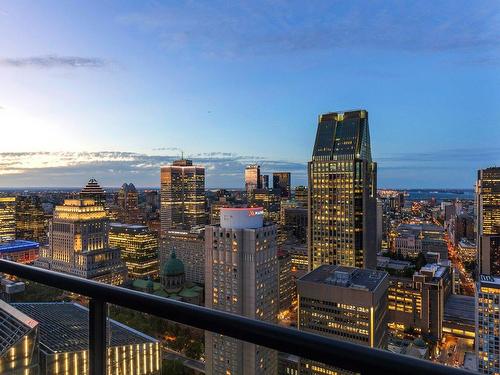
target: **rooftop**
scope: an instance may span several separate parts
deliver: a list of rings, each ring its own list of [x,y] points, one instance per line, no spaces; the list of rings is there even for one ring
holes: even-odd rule
[[[39,248],[39,243],[37,242],[25,240],[11,240],[13,241],[4,242],[0,243],[0,254],[5,253],[10,253],[20,251],[27,250],[35,248]]]
[[[444,319],[445,320],[457,322],[456,321],[467,323],[473,325],[475,324],[475,299],[473,296],[455,295],[450,295],[445,304]]]
[[[38,323],[21,312],[0,299],[0,357],[14,344],[38,324]]]
[[[495,277],[487,275],[480,275],[480,282],[481,286],[490,286],[496,288],[500,288],[500,277]]]
[[[77,351],[88,350],[89,346],[89,313],[88,309],[78,304],[74,303],[18,303],[12,304],[15,308],[39,322],[40,340],[40,346],[46,351],[50,353],[72,352]],[[155,339],[122,324],[110,319],[110,325],[111,347],[156,342]]]
[[[147,226],[134,224],[126,224],[115,222],[117,223],[111,223],[110,226],[110,230],[116,231],[119,232],[142,232],[147,231],[149,230]]]
[[[385,277],[387,277],[387,273],[383,271],[379,271],[334,265],[322,265],[299,279],[303,281],[328,284],[348,288],[361,289],[365,289],[370,291],[374,291]]]

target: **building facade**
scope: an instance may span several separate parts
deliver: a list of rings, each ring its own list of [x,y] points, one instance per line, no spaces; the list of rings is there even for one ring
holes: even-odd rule
[[[16,199],[16,238],[24,240],[35,241],[42,244],[46,244],[47,240],[47,223],[40,199],[38,196],[18,196]]]
[[[481,275],[476,288],[476,352],[478,360],[478,372],[485,374],[500,374],[500,319],[499,315],[500,307],[500,278],[487,275]]]
[[[289,172],[277,172],[273,173],[273,189],[276,189],[280,191],[282,197],[287,199],[291,198],[291,173]]]
[[[104,206],[106,203],[106,193],[102,187],[99,184],[96,179],[92,178],[88,181],[86,186],[81,190],[79,194],[79,198],[83,200],[94,200],[95,204]]]
[[[388,306],[388,321],[389,327],[395,331],[403,332],[410,329],[415,331],[420,334],[432,335],[437,340],[441,339],[443,332],[443,323],[445,308],[445,303],[452,292],[452,271],[449,266],[440,264],[428,264],[415,273],[412,278],[390,276],[389,281]]]
[[[187,228],[194,226],[205,224],[206,219],[205,210],[205,168],[201,166],[194,166],[191,160],[182,159],[173,162],[173,165],[161,168],[160,214],[161,222],[161,236],[163,237],[169,229]]]
[[[263,188],[262,187],[261,183],[260,166],[255,164],[254,165],[250,165],[245,168],[245,189],[247,193],[247,196],[251,196],[254,190]]]
[[[317,334],[374,348],[386,348],[388,275],[386,272],[334,265],[323,265],[297,280],[298,308],[298,329]],[[313,361],[300,359],[300,374],[323,374],[346,373],[340,369]]]
[[[485,275],[500,275],[500,167],[494,167],[478,171],[478,176],[476,184],[476,232],[477,236],[476,243],[478,247],[478,257],[479,273]]]
[[[208,308],[225,311],[255,319],[271,322],[277,322],[279,301],[278,278],[278,266],[275,225],[263,225],[263,208],[222,208],[221,213],[221,224],[216,226],[207,226],[205,234],[206,267],[205,286],[205,304]],[[205,331],[206,374],[236,375],[243,374],[277,374],[277,351]]]
[[[175,251],[177,258],[183,262],[185,269],[185,273],[186,281],[201,284],[205,284],[205,229],[202,227],[196,227],[189,230],[173,230],[167,231],[166,235],[162,242],[160,249],[160,257],[161,269],[163,269],[164,265],[168,260],[171,253]]]
[[[16,197],[12,196],[7,197],[0,197],[0,242],[9,241],[16,239]]]
[[[113,248],[118,248],[121,252],[121,257],[125,264],[130,278],[135,279],[157,278],[159,274],[158,238],[155,234],[151,232],[147,226],[127,224],[114,223],[110,225],[109,236],[109,246]]]
[[[138,192],[133,183],[124,183],[118,192],[117,202],[119,209],[119,218],[120,222],[125,223],[134,224],[138,223],[139,219],[139,207]]]
[[[308,245],[310,261],[310,268],[314,269],[324,264],[334,264],[354,267],[375,268],[376,262],[376,164],[372,161],[368,123],[368,112],[364,110],[358,111],[322,114],[319,119],[312,159],[308,164],[309,194],[309,203]]]
[[[110,284],[119,285],[125,281],[127,274],[127,269],[121,259],[120,250],[108,247],[108,221],[104,207],[92,200],[72,199],[64,201],[64,204],[55,208],[53,218],[49,225],[49,246],[40,250],[39,259],[34,262],[36,266]]]

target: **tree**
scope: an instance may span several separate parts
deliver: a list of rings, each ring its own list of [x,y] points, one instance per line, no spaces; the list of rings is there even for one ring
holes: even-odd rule
[[[194,372],[189,369],[186,368],[181,361],[177,360],[164,360],[162,364],[162,374],[175,375],[190,375]]]

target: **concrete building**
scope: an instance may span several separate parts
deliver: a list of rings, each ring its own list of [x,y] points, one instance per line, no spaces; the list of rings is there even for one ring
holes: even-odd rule
[[[173,162],[173,165],[161,168],[160,212],[161,224],[161,235],[163,238],[167,231],[171,229],[188,229],[193,226],[203,225],[206,223],[205,204],[205,168],[201,166],[194,166],[191,160],[182,159]]]
[[[127,268],[129,278],[136,279],[157,278],[159,274],[158,239],[156,235],[150,231],[147,226],[129,224],[111,223],[109,233],[109,246],[113,248],[117,248],[121,250],[121,257]]]
[[[307,209],[308,205],[308,188],[304,186],[297,186],[295,189],[294,196],[294,200],[302,207]]]
[[[292,274],[292,270],[291,255],[287,252],[283,250],[278,250],[278,262],[279,276],[278,280],[279,298],[279,310],[280,312],[288,310],[292,306],[292,302],[294,294],[295,287]]]
[[[500,305],[500,278],[487,275],[481,275],[477,284],[476,291],[476,353],[478,360],[478,372],[485,374],[500,374],[500,321],[499,317]]]
[[[120,256],[120,249],[109,248],[108,239],[109,224],[104,206],[96,203],[92,200],[72,199],[64,201],[64,204],[55,208],[53,218],[49,225],[49,247],[40,249],[39,259],[35,261],[35,266],[115,285],[123,284],[127,276],[127,270]]]
[[[276,225],[263,225],[263,208],[222,208],[220,225],[206,227],[205,234],[206,266],[205,287],[205,303],[206,307],[269,322],[277,322],[279,299],[278,277],[279,273],[276,240]],[[263,347],[205,331],[206,374],[236,375],[245,374],[277,374],[277,352]]]
[[[370,270],[334,265],[323,265],[297,280],[298,304],[298,329],[317,334],[374,348],[385,348],[386,344],[388,274],[383,271]],[[300,359],[300,374],[328,374],[332,371],[346,372],[314,361]]]
[[[457,251],[460,258],[463,262],[469,262],[467,263],[475,262],[477,259],[477,248],[475,243],[468,240],[465,238],[458,242]]]
[[[177,258],[183,262],[185,270],[186,281],[201,284],[205,284],[205,229],[202,227],[195,227],[190,230],[173,230],[167,231],[166,235],[162,242],[160,249],[160,257],[161,269],[163,269],[165,264],[168,260],[172,251],[175,251]]]
[[[139,207],[138,192],[133,183],[124,183],[118,192],[117,203],[119,210],[118,220],[123,223],[133,224],[137,224],[139,221]]]
[[[475,213],[476,211],[476,230],[477,236],[476,243],[478,247],[478,258],[479,273],[485,275],[500,275],[500,167],[494,167],[478,171],[476,186]]]
[[[442,330],[445,307],[445,303],[452,292],[452,271],[448,265],[436,264],[428,264],[415,273],[412,278],[390,276],[389,281],[388,306],[388,315],[389,327],[396,331],[404,332],[405,330],[412,329],[420,334],[432,335],[437,340],[442,337]]]
[[[309,199],[308,248],[310,260],[310,269],[314,269],[324,264],[336,264],[346,266],[365,268],[376,268],[376,163],[372,162],[368,118],[368,113],[365,109],[356,111],[332,113],[320,115],[312,157],[312,161],[308,162]]]
[[[412,258],[416,258],[421,252],[424,256],[429,252],[439,253],[441,260],[448,259],[448,250],[446,242],[444,238],[444,228],[433,224],[400,224],[397,229],[397,235],[394,240],[394,246],[393,251],[400,255]]]

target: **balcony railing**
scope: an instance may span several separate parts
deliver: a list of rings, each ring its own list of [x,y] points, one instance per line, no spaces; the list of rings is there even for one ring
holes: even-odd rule
[[[0,259],[0,272],[85,296],[90,299],[89,308],[89,371],[91,375],[106,375],[106,304],[109,303],[156,316],[187,325],[227,336],[340,368],[363,374],[379,373],[408,375],[415,374],[437,375],[472,374],[464,370],[435,364],[431,362],[333,339],[240,316],[135,291],[92,281],[85,279]]]

